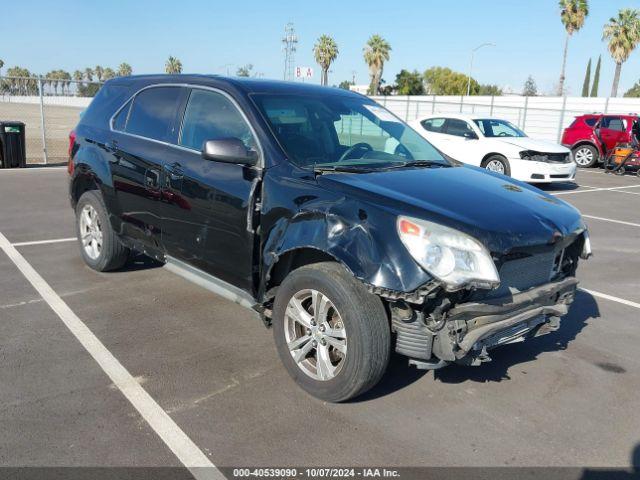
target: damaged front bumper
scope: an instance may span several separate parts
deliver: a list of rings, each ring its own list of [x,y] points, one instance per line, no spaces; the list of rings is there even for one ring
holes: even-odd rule
[[[393,328],[397,335],[396,351],[411,358],[411,363],[420,368],[439,368],[451,362],[474,365],[490,360],[486,351],[497,346],[524,340],[528,338],[545,334],[559,329],[560,317],[566,314],[569,306],[573,301],[578,282],[575,278],[570,277],[533,288],[523,292],[497,298],[486,299],[457,304],[448,310],[438,322],[430,322],[430,316],[421,312],[415,312],[411,315],[395,310],[392,320]]]

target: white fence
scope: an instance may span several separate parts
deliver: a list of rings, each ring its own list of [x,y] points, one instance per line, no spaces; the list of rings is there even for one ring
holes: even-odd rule
[[[497,96],[384,96],[374,96],[372,98],[406,121],[433,114],[445,114],[460,113],[503,118],[517,125],[531,137],[559,142],[564,129],[573,121],[574,117],[586,113],[617,113],[621,114],[640,113],[640,99],[624,98],[545,97]]]

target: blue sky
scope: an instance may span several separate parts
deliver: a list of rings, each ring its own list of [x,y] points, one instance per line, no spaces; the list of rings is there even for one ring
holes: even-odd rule
[[[70,71],[98,64],[115,68],[124,60],[133,66],[134,73],[162,72],[167,55],[178,56],[186,72],[217,73],[235,72],[237,66],[252,62],[255,70],[270,78],[282,78],[283,58],[280,41],[286,22],[293,21],[300,39],[296,60],[297,65],[313,66],[312,46],[320,34],[327,33],[336,39],[341,52],[328,79],[333,85],[350,78],[355,70],[357,83],[368,83],[367,69],[362,58],[363,45],[371,34],[380,33],[392,46],[391,60],[385,67],[384,77],[390,84],[401,68],[424,70],[431,66],[446,66],[465,73],[468,69],[470,49],[484,42],[493,42],[497,46],[483,49],[477,53],[474,76],[479,82],[511,86],[519,92],[527,76],[532,73],[541,92],[551,91],[558,78],[565,32],[559,20],[557,0],[421,1],[292,1],[138,0],[66,1],[22,0],[3,7],[0,53],[6,67],[19,65],[39,74],[58,68]],[[603,24],[622,7],[640,8],[640,0],[589,0],[591,12],[584,28],[573,37],[570,45],[567,82],[570,94],[580,94],[587,61],[602,54],[603,63],[600,95],[607,95],[610,91],[614,65],[601,38]],[[623,67],[621,88],[624,92],[640,78],[640,47]]]

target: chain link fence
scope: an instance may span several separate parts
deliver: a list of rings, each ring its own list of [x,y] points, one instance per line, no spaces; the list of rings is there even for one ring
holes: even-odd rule
[[[0,121],[20,121],[25,123],[26,156],[27,164],[53,164],[66,162],[68,157],[68,135],[78,122],[81,113],[88,105],[101,86],[103,82],[33,77],[0,77]]]
[[[632,98],[604,98],[493,96],[433,96],[376,96],[372,98],[406,121],[430,115],[445,114],[464,114],[502,118],[516,125],[532,137],[556,142],[560,142],[564,129],[572,123],[575,117],[587,113],[598,113],[621,114],[640,113],[640,99]]]

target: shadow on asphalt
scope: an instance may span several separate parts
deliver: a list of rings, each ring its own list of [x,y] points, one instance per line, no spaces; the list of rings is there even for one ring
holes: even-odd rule
[[[578,291],[568,314],[562,320],[560,329],[547,335],[520,343],[504,346],[490,351],[492,361],[478,367],[464,366],[453,364],[434,372],[435,380],[446,383],[456,384],[470,381],[475,382],[497,382],[510,379],[509,369],[519,364],[535,360],[540,353],[562,350],[566,349],[569,343],[574,340],[586,325],[589,319],[599,318],[600,314],[597,302],[591,295],[585,292]],[[390,394],[407,386],[419,380],[429,372],[408,366],[407,358],[401,355],[393,354],[386,374],[382,381],[370,391],[354,400],[354,403],[371,400]],[[618,365],[604,364],[596,366],[609,371],[618,371]]]
[[[550,193],[574,190],[580,188],[580,185],[576,183],[553,183],[551,184],[534,184],[532,185],[546,192]]]
[[[630,463],[631,467],[627,469],[585,468],[581,477],[580,480],[628,480],[640,478],[640,442],[634,448],[631,454]]]
[[[134,254],[123,268],[119,269],[118,272],[129,272],[152,269],[162,267],[163,264],[145,255],[141,254]]]
[[[562,318],[560,329],[547,335],[520,343],[503,346],[490,351],[492,361],[477,367],[457,365],[451,365],[435,372],[435,380],[446,383],[462,383],[468,381],[483,382],[498,382],[510,379],[509,369],[519,364],[535,360],[540,353],[557,351],[566,349],[569,343],[574,340],[586,325],[587,320],[601,317],[596,299],[586,292],[578,291],[568,314]],[[621,367],[615,365],[596,365],[605,370],[614,371]]]

